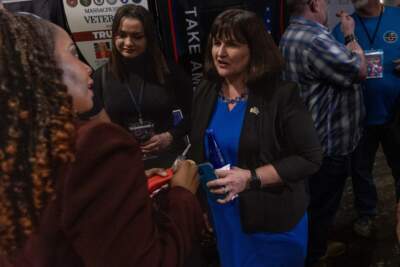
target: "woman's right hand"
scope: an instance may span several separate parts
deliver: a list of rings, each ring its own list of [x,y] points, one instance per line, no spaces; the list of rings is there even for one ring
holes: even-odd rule
[[[193,161],[189,160],[183,160],[179,162],[177,169],[172,178],[170,183],[171,187],[181,186],[182,187],[188,190],[194,194],[196,193],[199,185],[199,181],[198,177],[197,168],[196,164]]]

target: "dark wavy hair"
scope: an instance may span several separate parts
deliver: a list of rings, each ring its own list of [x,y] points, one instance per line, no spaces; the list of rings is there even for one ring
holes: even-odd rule
[[[250,61],[247,76],[247,83],[254,83],[263,79],[267,76],[279,76],[283,68],[284,63],[279,51],[272,38],[267,32],[261,19],[254,13],[246,10],[236,9],[228,9],[217,16],[212,25],[207,44],[205,58],[204,72],[206,79],[215,80],[220,80],[213,61],[212,52],[213,44],[215,40],[230,41],[236,41],[240,43],[248,45],[250,53]]]
[[[154,21],[150,12],[140,5],[129,4],[120,7],[116,12],[113,20],[112,29],[113,42],[111,59],[110,60],[111,73],[119,80],[123,81],[126,77],[123,65],[122,63],[123,57],[116,48],[114,44],[115,43],[114,39],[119,33],[121,25],[121,21],[125,18],[137,19],[142,23],[144,30],[144,34],[146,38],[147,47],[145,52],[148,56],[149,64],[146,64],[146,74],[151,77],[155,77],[159,83],[164,84],[166,79],[166,75],[170,73],[164,56],[158,44],[158,40]]]
[[[73,122],[74,116],[71,97],[68,95],[66,86],[62,82],[62,71],[56,67],[56,62],[54,58],[54,26],[43,20],[27,16],[16,16],[4,10],[0,10],[0,126],[0,255],[13,256],[14,252],[21,247],[26,239],[38,226],[40,216],[46,204],[55,197],[54,190],[57,166],[74,161],[73,144],[75,129]]]

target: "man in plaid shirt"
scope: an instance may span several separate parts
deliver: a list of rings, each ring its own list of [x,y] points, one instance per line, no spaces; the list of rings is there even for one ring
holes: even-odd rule
[[[325,255],[327,247],[328,231],[332,224],[339,206],[346,179],[349,174],[350,166],[350,154],[355,148],[361,136],[361,126],[364,110],[361,89],[358,82],[366,78],[366,64],[363,52],[354,37],[354,21],[347,13],[341,12],[342,31],[347,41],[346,45],[339,44],[330,33],[327,27],[327,0],[288,0],[288,7],[292,15],[289,25],[280,42],[280,48],[286,62],[286,67],[283,73],[283,79],[298,83],[302,97],[312,116],[324,151],[324,159],[320,170],[309,179],[310,200],[309,215],[309,247],[307,265],[312,266]]]

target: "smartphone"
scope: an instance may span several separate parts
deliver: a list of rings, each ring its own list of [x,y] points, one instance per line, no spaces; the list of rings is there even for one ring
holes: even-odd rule
[[[211,163],[207,162],[199,164],[198,165],[198,171],[200,178],[200,182],[205,192],[207,193],[208,197],[214,200],[218,199],[223,198],[227,195],[224,194],[222,195],[218,194],[218,195],[211,193],[207,185],[208,182],[218,178],[215,173],[215,171]]]
[[[210,181],[217,179],[214,169],[211,163],[207,162],[199,164],[198,165],[198,172],[200,176],[201,182],[202,183],[206,184]]]

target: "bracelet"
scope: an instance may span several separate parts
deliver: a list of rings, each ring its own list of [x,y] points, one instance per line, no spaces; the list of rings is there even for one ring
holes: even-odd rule
[[[356,38],[354,34],[351,34],[344,37],[344,44],[346,45],[356,40]]]

